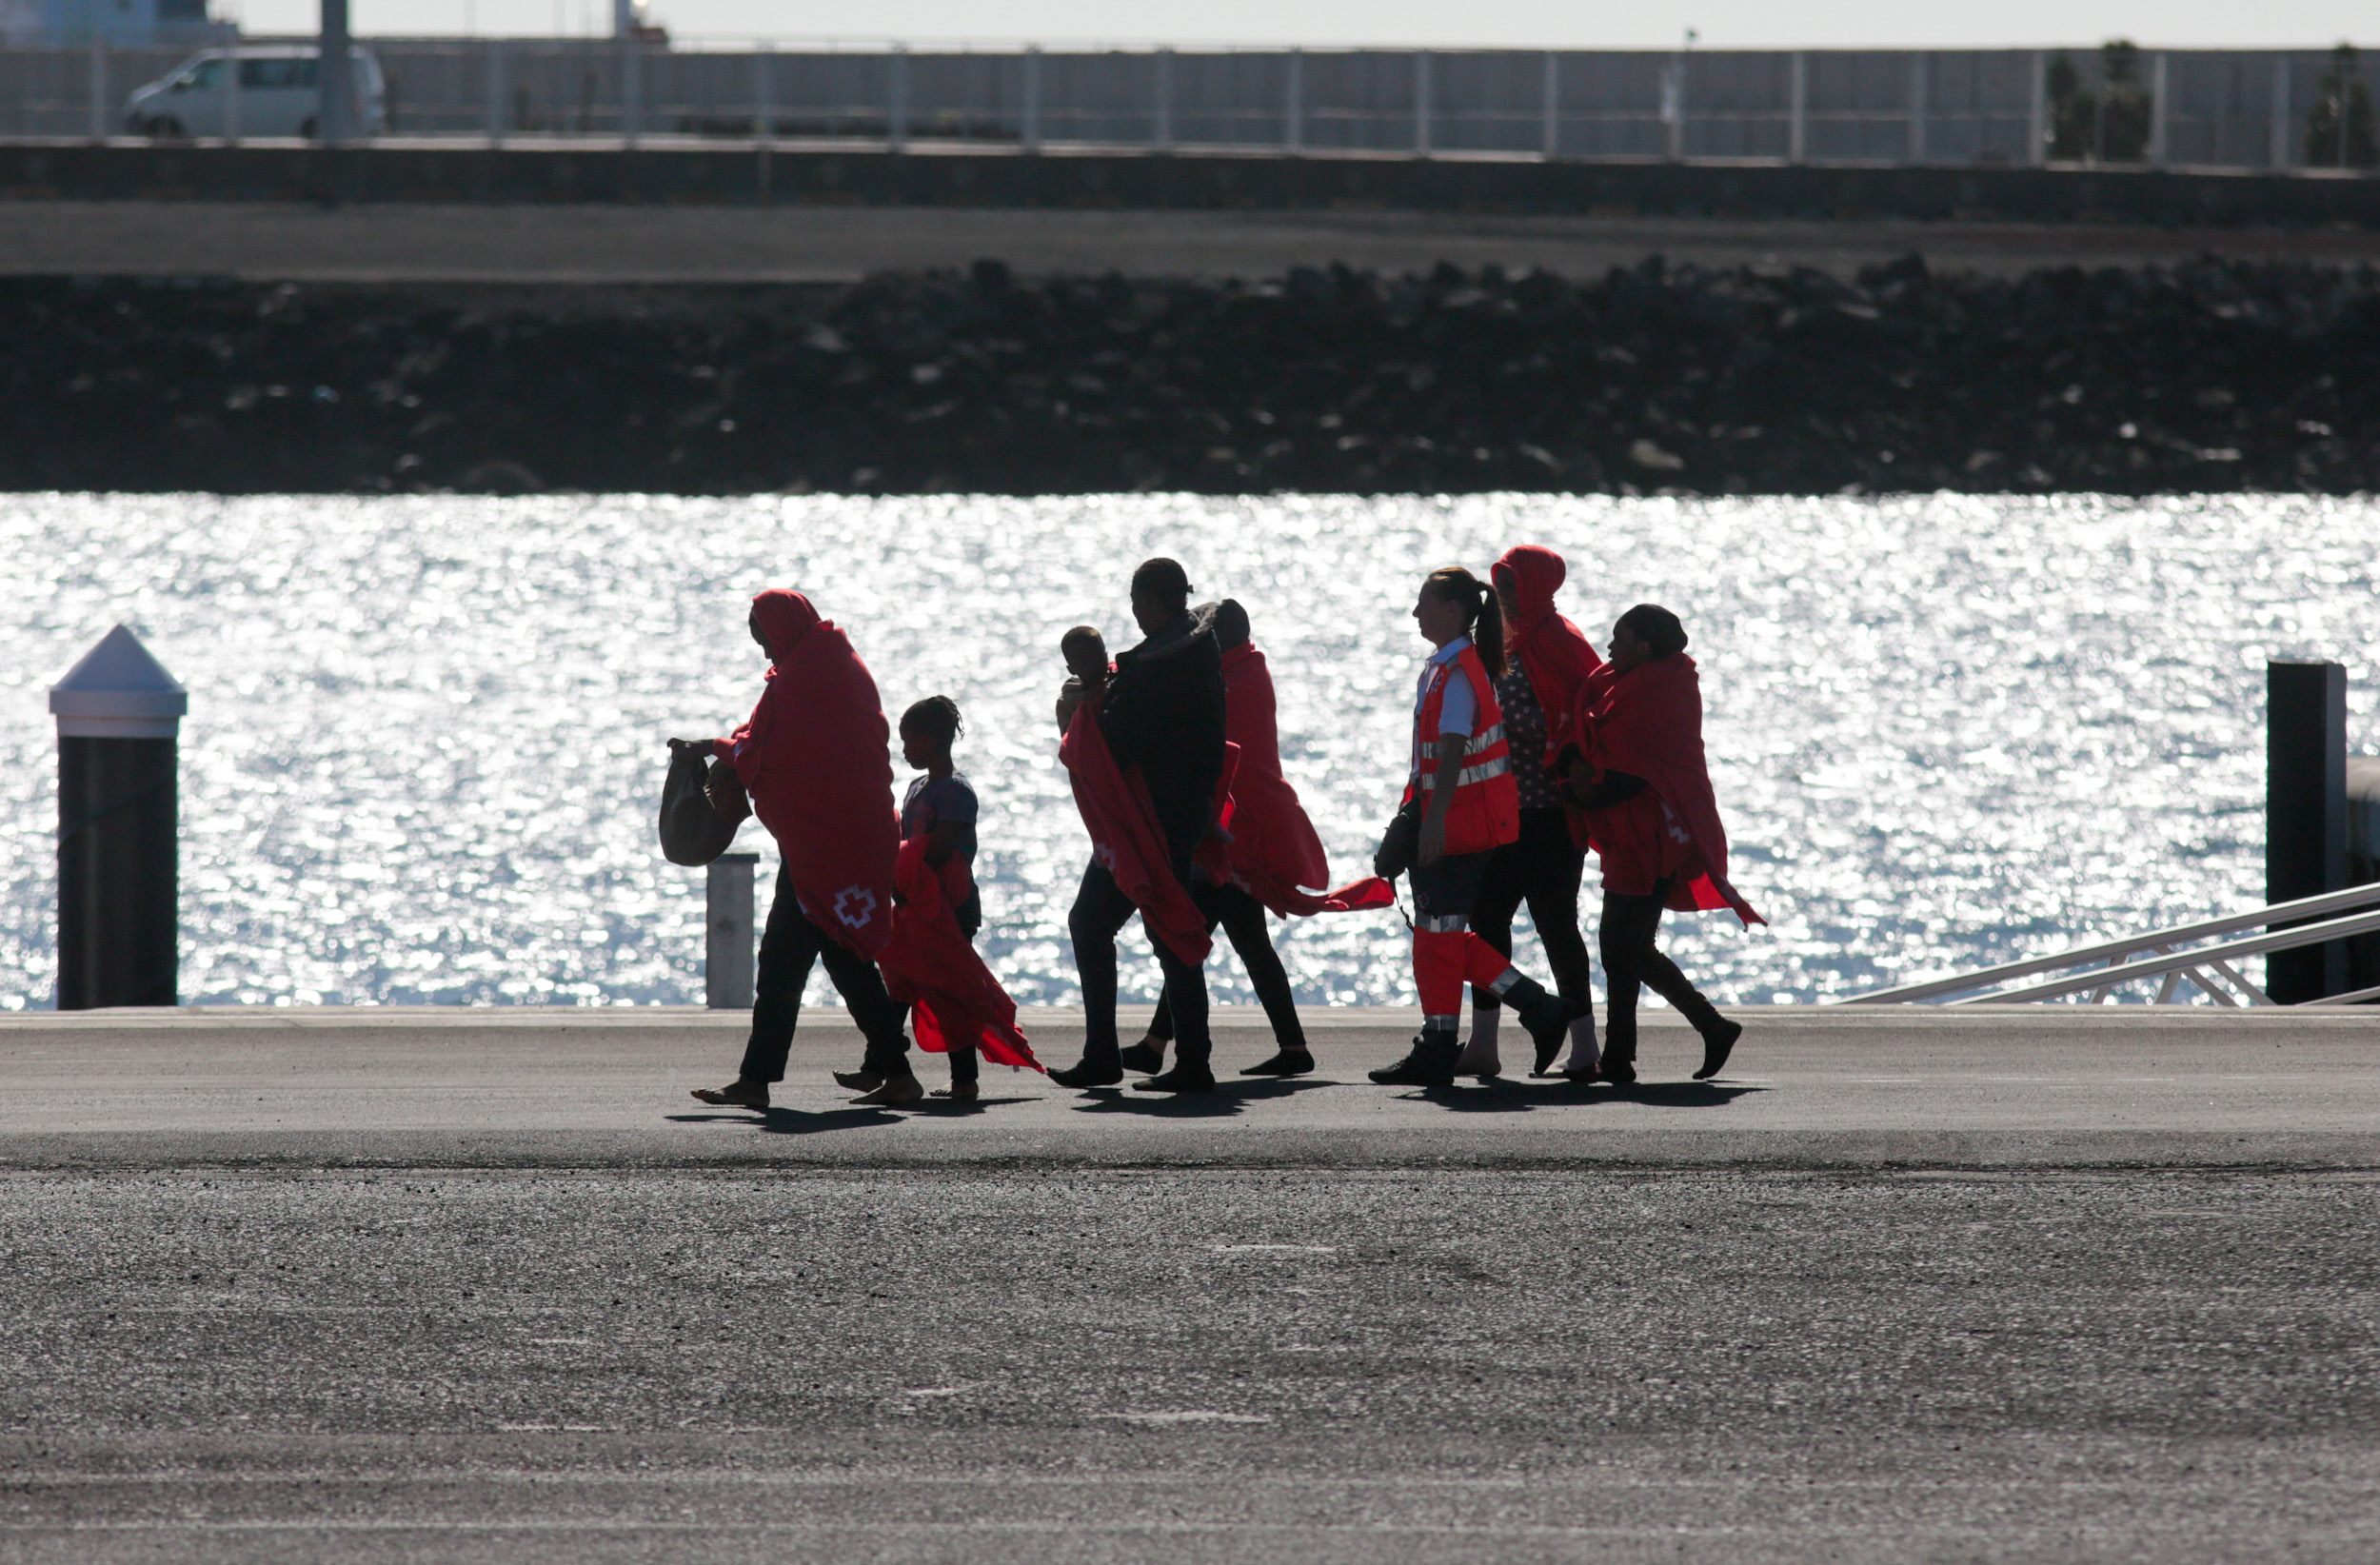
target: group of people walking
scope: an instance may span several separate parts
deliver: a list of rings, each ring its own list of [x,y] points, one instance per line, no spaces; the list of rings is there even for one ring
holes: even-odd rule
[[[1214,1090],[1204,963],[1219,927],[1240,955],[1275,1032],[1276,1052],[1242,1075],[1297,1077],[1316,1068],[1267,919],[1389,908],[1406,880],[1422,1027],[1404,1058],[1369,1075],[1382,1084],[1434,1087],[1502,1074],[1500,1018],[1508,1008],[1531,1042],[1533,1074],[1625,1086],[1636,1080],[1637,995],[1648,983],[1692,1023],[1704,1045],[1696,1080],[1718,1074],[1740,1034],[1656,947],[1663,911],[1720,909],[1763,921],[1727,879],[1727,845],[1704,762],[1698,680],[1683,625],[1667,608],[1639,604],[1614,625],[1604,657],[1553,604],[1566,566],[1552,549],[1528,545],[1506,551],[1483,582],[1458,566],[1430,573],[1411,612],[1424,641],[1404,788],[1369,876],[1332,890],[1323,846],[1280,768],[1273,683],[1242,606],[1231,600],[1195,606],[1186,571],[1169,558],[1145,561],[1130,578],[1130,609],[1143,640],[1111,658],[1097,628],[1078,625],[1061,640],[1060,746],[1091,850],[1068,921],[1085,1011],[1083,1057],[1047,1075],[1065,1088],[1114,1087],[1137,1070],[1137,1090],[1187,1094]],[[859,1069],[835,1075],[863,1103],[897,1106],[925,1098],[909,1047],[948,1054],[951,1080],[935,1096],[976,1099],[979,1058],[1044,1070],[1016,1021],[1016,1007],[972,945],[982,916],[972,876],[979,802],[953,758],[962,715],[946,695],[916,703],[898,725],[904,762],[921,774],[894,807],[887,726],[873,680],[846,637],[797,592],[773,588],[754,598],[749,626],[771,664],[753,715],[728,738],[671,744],[709,756],[709,804],[729,821],[753,812],[780,843],[783,866],[761,942],[751,1033],[736,1080],[697,1099],[763,1110],[784,1071],[809,971],[822,960],[866,1043]],[[1117,936],[1137,914],[1159,958],[1164,990],[1145,1037],[1125,1047],[1117,1029]],[[1598,1040],[1577,901],[1588,852],[1601,862],[1605,1018]],[[1512,921],[1525,902],[1547,953],[1551,989],[1512,963]],[[1472,1030],[1459,1033],[1467,985]]]

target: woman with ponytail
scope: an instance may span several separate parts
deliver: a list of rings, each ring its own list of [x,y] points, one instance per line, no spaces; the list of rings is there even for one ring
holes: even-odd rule
[[[1417,694],[1410,770],[1400,818],[1417,817],[1411,866],[1398,864],[1385,843],[1380,873],[1409,869],[1415,907],[1414,966],[1424,1023],[1406,1059],[1370,1075],[1383,1084],[1446,1086],[1455,1079],[1460,1001],[1465,981],[1480,986],[1513,1008],[1540,1049],[1557,1048],[1569,1022],[1569,1005],[1512,966],[1507,957],[1468,929],[1493,854],[1519,834],[1518,804],[1494,679],[1506,667],[1503,616],[1495,592],[1466,570],[1447,566],[1432,573],[1421,585],[1412,617],[1435,649],[1423,664]]]

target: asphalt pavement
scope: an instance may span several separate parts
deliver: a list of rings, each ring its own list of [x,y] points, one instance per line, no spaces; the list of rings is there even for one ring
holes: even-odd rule
[[[812,1013],[777,1112],[723,1115],[684,1096],[731,1074],[741,1019],[694,1013],[113,1013],[0,1020],[0,1561],[1348,1560],[2368,1560],[2379,1553],[2380,1018],[2043,1007],[2018,1012],[1750,1010],[1738,1069],[1690,1085],[1691,1038],[1662,1018],[1635,1095],[1514,1081],[1423,1094],[1363,1084],[1409,1017],[1317,1012],[1318,1078],[1194,1103],[1062,1091],[997,1071],[974,1111],[855,1111],[824,1075],[857,1047],[840,1018]],[[1266,1051],[1261,1021],[1233,1011],[1218,1031],[1226,1065]],[[1076,1019],[1035,1012],[1027,1024],[1053,1058],[1071,1057]]]

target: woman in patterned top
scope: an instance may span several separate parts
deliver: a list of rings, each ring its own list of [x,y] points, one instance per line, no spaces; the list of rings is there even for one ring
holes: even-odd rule
[[[1572,731],[1578,689],[1602,662],[1577,627],[1554,608],[1554,596],[1567,575],[1562,557],[1542,545],[1523,545],[1508,550],[1492,568],[1491,580],[1503,610],[1509,664],[1495,685],[1502,708],[1519,804],[1519,836],[1494,852],[1471,926],[1490,945],[1510,956],[1514,914],[1526,901],[1557,991],[1571,1007],[1571,1054],[1564,1073],[1581,1080],[1593,1077],[1598,1060],[1587,949],[1580,930],[1577,901],[1585,851],[1574,833],[1551,760],[1577,738]],[[1502,1004],[1493,993],[1474,985],[1471,1037],[1458,1061],[1458,1072],[1488,1079],[1501,1073],[1497,1036]],[[1534,1074],[1550,1075],[1554,1055],[1540,1048]]]

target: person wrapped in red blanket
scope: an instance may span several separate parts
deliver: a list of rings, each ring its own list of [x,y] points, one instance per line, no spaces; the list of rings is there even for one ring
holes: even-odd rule
[[[1705,1046],[1696,1080],[1708,1080],[1724,1067],[1743,1027],[1720,1015],[1655,943],[1662,911],[1731,908],[1746,925],[1765,921],[1727,879],[1727,837],[1719,818],[1705,759],[1698,672],[1685,653],[1687,635],[1675,614],[1656,604],[1638,604],[1620,617],[1613,632],[1611,662],[1584,683],[1577,709],[1582,751],[1571,761],[1568,793],[1603,864],[1605,898],[1598,938],[1607,985],[1607,1029],[1600,1076],[1619,1085],[1635,1081],[1638,989],[1648,982],[1695,1026]]]
[[[956,766],[952,749],[963,724],[955,701],[938,694],[913,703],[901,719],[899,733],[904,761],[925,774],[912,782],[902,807],[893,937],[879,958],[890,995],[911,1007],[916,1042],[922,1051],[946,1054],[952,1080],[932,1095],[966,1103],[980,1099],[980,1058],[1020,1068],[1042,1069],[1015,1020],[1017,1007],[971,943],[982,923],[981,902],[972,875],[979,810],[973,787]]]
[[[891,806],[888,729],[872,677],[844,634],[796,591],[773,587],[755,596],[747,625],[771,661],[764,691],[749,719],[729,737],[712,742],[749,795],[752,809],[781,846],[782,870],[759,952],[752,1029],[737,1080],[724,1089],[696,1091],[704,1101],[765,1109],[769,1085],[782,1080],[812,962],[822,960],[867,1043],[860,1072],[838,1074],[838,1080],[884,1103],[913,1101],[924,1095],[907,1060],[902,1010],[886,993],[876,961],[892,935],[893,886],[900,831]]]
[[[1508,667],[1494,683],[1504,722],[1519,808],[1518,836],[1493,851],[1469,927],[1498,953],[1512,955],[1514,916],[1525,901],[1556,988],[1569,1007],[1570,1058],[1563,1075],[1591,1076],[1598,1062],[1589,958],[1579,925],[1577,897],[1584,867],[1584,845],[1559,795],[1558,756],[1576,744],[1576,709],[1579,688],[1602,662],[1581,631],[1556,608],[1555,596],[1566,579],[1566,563],[1553,549],[1528,544],[1508,549],[1489,576],[1504,613]],[[1485,987],[1472,987],[1471,1033],[1458,1060],[1458,1074],[1486,1078],[1499,1075],[1501,1001]],[[1549,1076],[1561,1044],[1558,1038],[1537,1048],[1532,1074]]]
[[[1138,911],[1157,949],[1179,1032],[1175,1067],[1135,1084],[1137,1090],[1200,1093],[1213,1090],[1203,961],[1209,947],[1205,921],[1187,889],[1212,873],[1197,858],[1215,829],[1229,760],[1220,653],[1209,624],[1189,612],[1187,576],[1178,562],[1160,558],[1142,562],[1130,582],[1131,613],[1146,639],[1107,664],[1101,636],[1089,626],[1076,627],[1061,644],[1072,676],[1060,706],[1068,740],[1061,751],[1096,849],[1068,917],[1085,1011],[1085,1052],[1077,1065],[1051,1072],[1051,1080],[1067,1087],[1107,1086],[1122,1080],[1123,1065],[1116,1031],[1117,934]]]
[[[1265,913],[1303,916],[1382,907],[1394,901],[1394,887],[1375,876],[1330,892],[1326,852],[1295,790],[1281,773],[1276,696],[1264,653],[1252,643],[1247,613],[1235,599],[1193,610],[1208,619],[1221,652],[1227,740],[1237,752],[1227,799],[1220,809],[1221,840],[1212,845],[1219,871],[1196,893],[1209,934],[1220,925],[1240,959],[1276,1037],[1276,1055],[1240,1071],[1251,1076],[1298,1076],[1313,1071],[1314,1063],[1283,964],[1270,939]],[[1123,1052],[1123,1062],[1130,1068],[1158,1070],[1173,1035],[1170,999],[1161,996],[1143,1040]]]

